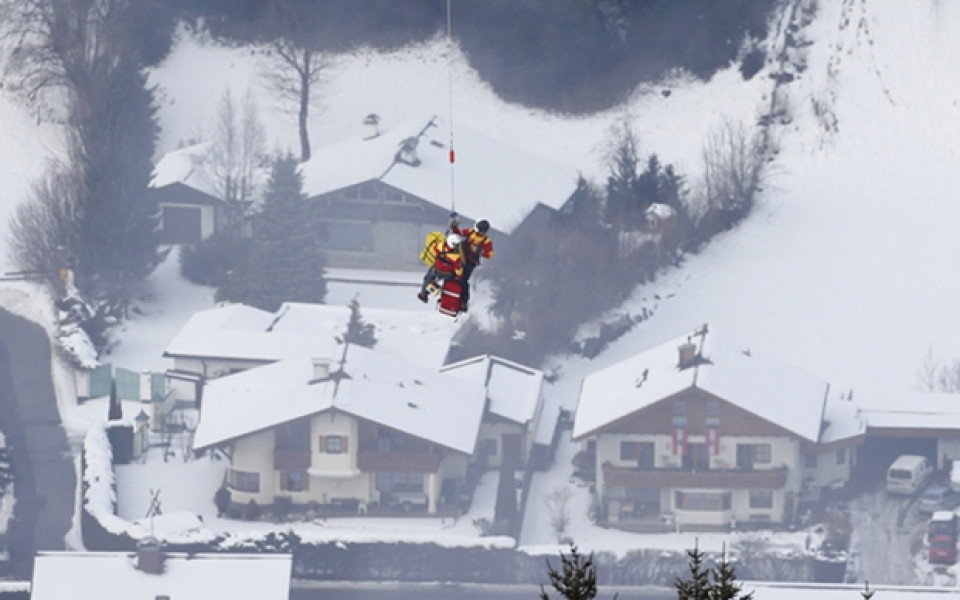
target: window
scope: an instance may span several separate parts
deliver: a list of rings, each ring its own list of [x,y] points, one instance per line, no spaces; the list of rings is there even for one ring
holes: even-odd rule
[[[232,489],[243,492],[258,493],[260,490],[260,475],[256,472],[249,472],[230,469],[228,473],[228,486]]]
[[[620,441],[620,460],[634,460],[637,455],[637,442],[633,441]]]
[[[685,400],[675,400],[673,403],[673,414],[675,417],[680,416],[685,416],[687,413],[687,406]]]
[[[422,473],[384,472],[376,473],[375,480],[377,490],[389,492],[423,492],[423,485],[424,479]]]
[[[306,472],[298,470],[296,471],[289,471],[281,472],[280,476],[281,476],[280,486],[282,490],[289,491],[307,491],[309,488],[309,478]]]
[[[705,410],[707,417],[719,417],[720,411],[719,401],[715,400],[708,400],[706,403]]]
[[[749,490],[749,508],[773,508],[773,492],[770,490]]]
[[[309,420],[301,420],[292,422],[285,423],[277,427],[275,431],[275,449],[285,451],[291,451],[310,452],[310,447],[309,443],[310,425]]]
[[[715,511],[728,510],[731,508],[731,492],[689,492],[675,491],[675,508],[685,510]]]
[[[818,459],[817,455],[813,454],[804,455],[804,467],[810,469],[816,468],[818,463]]]
[[[753,447],[753,461],[756,463],[771,463],[771,444],[755,444]]]
[[[496,439],[482,439],[479,444],[478,451],[481,456],[496,456],[498,447]]]
[[[348,449],[348,438],[345,436],[329,435],[331,436],[320,436],[319,441],[319,448],[321,453],[334,454],[339,454],[346,453]]]
[[[839,449],[836,453],[836,465],[842,465],[846,463],[846,449]]]

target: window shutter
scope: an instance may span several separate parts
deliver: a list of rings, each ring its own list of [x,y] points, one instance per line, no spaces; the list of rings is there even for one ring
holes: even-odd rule
[[[343,453],[347,453],[349,448],[348,445],[348,439],[350,439],[346,436],[341,436],[341,452]]]
[[[326,436],[318,436],[319,448],[319,453],[326,453]]]
[[[286,472],[280,472],[280,489],[285,492],[288,488],[288,476]]]

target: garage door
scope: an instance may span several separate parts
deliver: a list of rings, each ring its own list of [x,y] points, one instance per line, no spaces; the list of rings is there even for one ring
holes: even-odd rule
[[[200,208],[165,206],[163,210],[163,244],[196,244],[200,242],[201,222]]]

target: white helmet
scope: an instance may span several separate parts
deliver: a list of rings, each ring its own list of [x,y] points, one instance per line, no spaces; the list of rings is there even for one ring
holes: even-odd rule
[[[447,235],[446,240],[447,245],[451,247],[455,247],[461,244],[463,240],[461,236],[455,233],[451,233]]]

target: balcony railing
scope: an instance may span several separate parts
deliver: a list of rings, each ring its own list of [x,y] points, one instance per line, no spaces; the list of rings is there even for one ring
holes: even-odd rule
[[[310,467],[311,463],[310,450],[299,451],[295,450],[288,450],[274,449],[274,469],[279,470],[302,469],[306,469]]]
[[[357,458],[357,466],[359,470],[366,472],[418,472],[425,473],[436,472],[439,466],[439,460],[436,455],[428,454],[384,454],[372,453],[358,453]]]
[[[604,482],[606,486],[641,488],[702,488],[725,489],[781,489],[786,485],[788,469],[786,466],[763,470],[742,470],[738,469],[718,470],[699,470],[674,468],[658,469],[644,469],[603,465]]]

